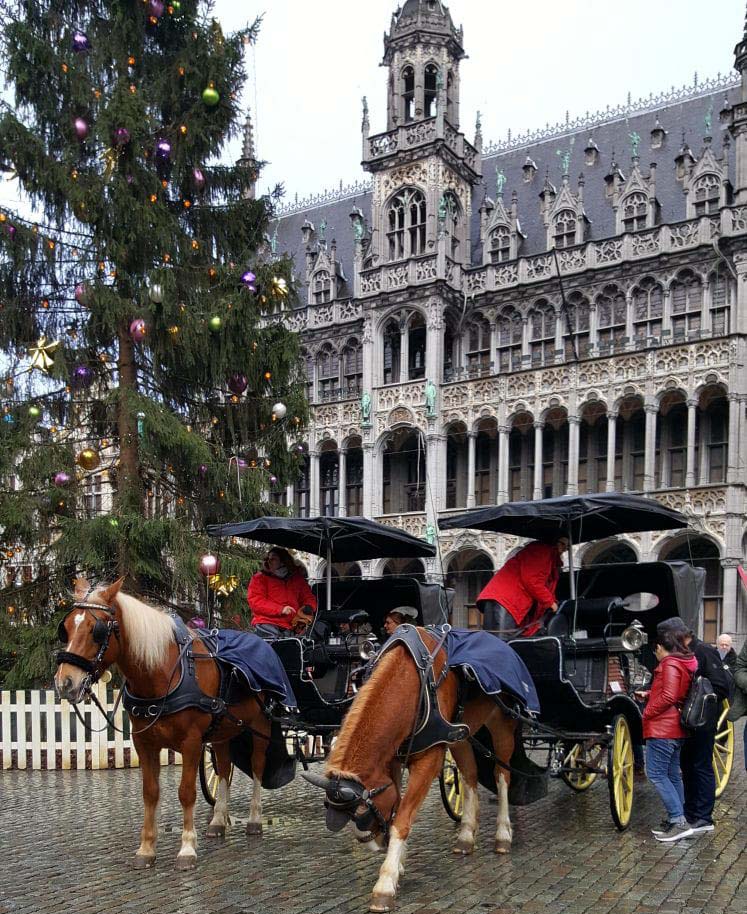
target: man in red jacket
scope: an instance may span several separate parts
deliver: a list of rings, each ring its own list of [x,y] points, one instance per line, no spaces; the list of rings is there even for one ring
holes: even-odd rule
[[[288,552],[284,549],[276,547],[269,551],[265,558],[262,570],[253,575],[248,587],[247,598],[252,615],[251,622],[256,634],[270,640],[290,635],[296,625],[311,622],[318,604],[308,584]]]
[[[497,632],[504,640],[521,636],[527,637],[536,633],[547,610],[557,611],[556,591],[563,555],[569,547],[568,537],[559,537],[550,542],[530,542],[504,564],[478,596],[477,606],[483,613],[483,629]]]

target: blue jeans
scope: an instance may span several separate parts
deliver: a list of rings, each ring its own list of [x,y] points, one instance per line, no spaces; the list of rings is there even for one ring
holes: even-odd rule
[[[646,772],[649,780],[654,786],[663,802],[670,823],[682,824],[686,822],[684,811],[684,792],[680,766],[680,756],[683,739],[649,738],[646,743]]]

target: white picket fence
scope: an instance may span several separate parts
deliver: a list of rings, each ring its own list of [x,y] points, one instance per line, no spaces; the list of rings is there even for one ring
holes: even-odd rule
[[[2,769],[99,769],[137,767],[140,761],[131,740],[129,721],[120,704],[113,718],[116,728],[108,726],[98,708],[89,700],[77,706],[87,725],[82,725],[69,702],[59,700],[53,690],[0,691],[0,749]],[[95,687],[96,697],[110,716],[118,696],[118,690],[99,682]],[[161,764],[180,764],[182,756],[169,750],[162,750]]]

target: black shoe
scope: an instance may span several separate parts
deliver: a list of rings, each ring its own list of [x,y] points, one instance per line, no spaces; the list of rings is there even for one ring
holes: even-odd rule
[[[655,840],[666,843],[672,843],[693,835],[693,829],[687,822],[680,824],[670,824],[666,832],[655,836]]]
[[[663,834],[666,834],[672,825],[672,824],[668,819],[664,819],[656,829],[652,829],[652,834],[657,837]]]
[[[704,819],[700,819],[688,823],[694,835],[702,834],[714,831],[714,823]]]

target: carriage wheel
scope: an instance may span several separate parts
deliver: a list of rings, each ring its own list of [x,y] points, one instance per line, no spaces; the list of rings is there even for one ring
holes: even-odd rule
[[[633,806],[634,776],[633,744],[628,723],[624,715],[616,715],[612,725],[612,737],[608,747],[608,767],[607,774],[612,818],[617,828],[622,831],[629,825]]]
[[[202,792],[205,799],[211,806],[214,806],[216,801],[219,779],[216,767],[214,751],[211,745],[208,744],[203,747],[203,751],[199,765],[199,776]],[[230,786],[233,777],[234,769],[233,764],[231,764],[228,777],[228,782]]]
[[[589,772],[584,763],[599,767],[599,762],[603,747],[596,743],[587,749],[583,743],[576,743],[571,745],[563,761],[564,768],[573,769],[561,771],[561,778],[569,787],[578,792],[582,792],[588,790],[596,780],[598,775],[593,772]]]
[[[445,755],[443,766],[439,776],[439,787],[444,808],[451,819],[456,822],[460,822],[462,817],[463,803],[463,797],[461,775],[451,752],[447,749]]]
[[[720,797],[728,783],[732,769],[734,756],[734,723],[726,719],[730,707],[728,701],[724,700],[717,725],[712,762],[713,769],[716,781],[716,797]]]

